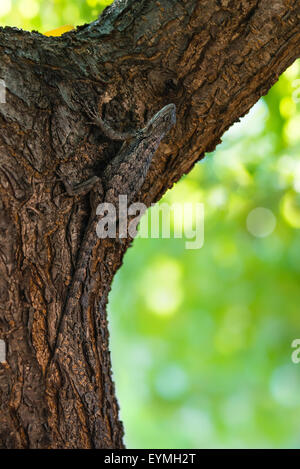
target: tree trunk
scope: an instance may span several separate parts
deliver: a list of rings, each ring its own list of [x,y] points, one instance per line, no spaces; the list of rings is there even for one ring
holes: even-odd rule
[[[145,182],[135,199],[148,205],[157,200],[208,151],[212,151],[226,129],[246,113],[300,54],[300,2],[291,0],[116,0],[96,21],[58,38],[7,28],[0,28],[0,76],[6,84],[6,104],[0,104],[0,298],[0,338],[6,344],[6,361],[0,364],[0,447],[5,448],[123,448],[123,428],[118,417],[118,407],[111,374],[106,308],[111,282],[131,241],[121,244],[112,239],[102,240],[94,252],[85,276],[93,281],[93,288],[83,290],[74,303],[74,308],[61,328],[65,305],[78,254],[91,209],[88,196],[68,197],[59,175],[73,185],[99,175],[117,153],[121,144],[104,136],[97,127],[89,125],[84,103],[96,108],[114,130],[125,131],[142,128],[149,118],[166,104],[175,103],[177,108],[177,124],[161,144],[154,158]]]

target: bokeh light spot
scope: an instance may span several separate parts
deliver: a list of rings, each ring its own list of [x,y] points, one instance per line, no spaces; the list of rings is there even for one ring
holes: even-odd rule
[[[141,288],[143,292],[146,304],[152,312],[158,315],[170,315],[174,314],[182,301],[183,295],[181,284],[181,271],[179,263],[172,259],[163,258],[158,261],[153,263],[148,269],[142,279]]]
[[[29,19],[34,18],[39,12],[39,5],[37,1],[35,0],[21,0],[19,7],[20,12],[24,18]]]
[[[298,229],[300,228],[300,197],[299,193],[295,193],[289,190],[283,197],[281,201],[280,208],[282,214],[286,222],[291,226]]]
[[[249,214],[247,218],[247,228],[250,233],[254,236],[259,238],[263,238],[269,236],[274,230],[276,226],[276,218],[271,210],[261,207],[259,207],[252,210]]]
[[[273,373],[270,382],[270,387],[271,393],[274,399],[279,403],[287,407],[299,406],[299,397],[300,379],[300,375],[298,369],[293,364],[289,364],[280,367],[276,369]]]
[[[290,97],[288,96],[281,99],[279,108],[280,110],[280,114],[285,118],[289,118],[295,113],[296,109],[296,104],[294,100]]]
[[[299,131],[300,125],[300,115],[298,114],[297,114],[287,122],[284,128],[284,134],[287,140],[290,145],[294,145],[300,142],[300,135]]]
[[[0,5],[0,17],[3,16],[7,15],[10,12],[11,8],[11,0],[1,0]]]
[[[155,380],[155,387],[158,394],[162,397],[168,400],[172,400],[177,399],[183,395],[187,391],[188,385],[188,381],[187,376],[185,372],[179,365],[175,364],[171,364],[162,369],[158,374]]]

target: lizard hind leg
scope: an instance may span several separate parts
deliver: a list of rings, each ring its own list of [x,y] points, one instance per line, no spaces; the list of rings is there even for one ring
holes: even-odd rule
[[[83,182],[72,186],[64,177],[60,177],[60,178],[64,185],[67,193],[71,197],[79,195],[81,196],[85,195],[91,191],[95,186],[95,185],[99,184],[100,179],[99,177],[94,175],[94,176]]]

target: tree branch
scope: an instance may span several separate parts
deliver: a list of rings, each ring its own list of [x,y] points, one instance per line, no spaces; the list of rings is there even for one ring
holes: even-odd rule
[[[103,174],[122,144],[106,137],[97,127],[89,125],[85,105],[98,108],[99,115],[118,133],[131,132],[142,128],[152,115],[169,103],[175,103],[177,110],[177,124],[160,146],[153,160],[147,177],[136,199],[149,205],[157,199],[207,152],[213,150],[225,131],[251,108],[260,97],[265,94],[283,72],[300,54],[300,2],[293,0],[117,0],[94,22],[58,37],[49,37],[12,28],[0,28],[0,77],[6,82],[6,104],[0,104],[0,293],[1,298],[0,339],[6,341],[7,365],[0,364],[0,447],[100,447],[110,448],[123,447],[122,432],[110,369],[107,320],[105,308],[113,276],[120,266],[129,241],[121,245],[109,239],[103,241],[93,250],[88,269],[92,291],[84,287],[70,312],[58,359],[53,358],[59,327],[91,208],[87,198],[67,197],[61,179],[73,186]]]

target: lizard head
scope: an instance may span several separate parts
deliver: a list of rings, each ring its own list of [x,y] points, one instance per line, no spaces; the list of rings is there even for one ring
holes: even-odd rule
[[[174,126],[176,122],[176,105],[172,103],[165,106],[152,117],[146,126],[143,130],[143,133],[145,137],[154,135],[155,136],[163,138],[170,130]]]

